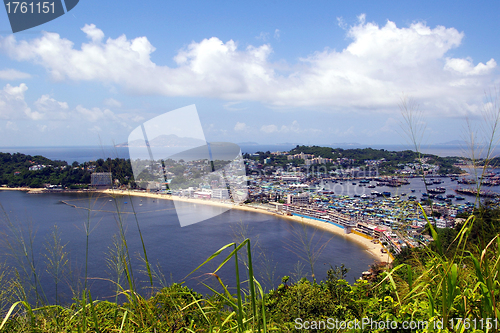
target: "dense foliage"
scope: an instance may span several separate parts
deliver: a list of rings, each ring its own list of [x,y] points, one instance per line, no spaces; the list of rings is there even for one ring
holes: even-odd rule
[[[108,172],[113,171],[113,179],[117,179],[122,184],[129,184],[133,179],[133,175],[131,165],[129,160],[121,159],[117,158],[113,159],[109,158],[105,160],[99,158],[97,161],[87,162],[81,164],[75,161],[70,165],[64,161],[53,161],[41,156],[33,156],[16,153],[12,154],[8,153],[0,153],[0,185],[6,185],[10,187],[27,187],[36,188],[43,187],[47,184],[54,185],[60,185],[64,187],[69,187],[81,184],[87,185],[91,182],[91,172]],[[30,170],[30,167],[36,169],[38,170]]]

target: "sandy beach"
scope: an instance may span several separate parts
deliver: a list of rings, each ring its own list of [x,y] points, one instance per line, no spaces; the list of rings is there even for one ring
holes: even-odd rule
[[[392,258],[386,253],[382,253],[383,246],[378,242],[374,243],[366,237],[353,233],[345,234],[343,229],[326,222],[322,222],[317,220],[295,216],[290,216],[284,215],[272,210],[248,205],[238,205],[211,200],[201,199],[185,198],[163,194],[150,193],[139,191],[129,191],[109,189],[98,192],[112,196],[117,195],[126,195],[158,199],[175,200],[192,203],[210,205],[259,213],[272,215],[299,223],[303,223],[347,239],[360,245],[376,260],[382,262],[392,262]]]

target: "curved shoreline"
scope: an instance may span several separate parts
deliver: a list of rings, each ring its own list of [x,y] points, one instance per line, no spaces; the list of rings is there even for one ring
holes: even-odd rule
[[[302,223],[344,238],[359,245],[377,261],[382,262],[392,262],[391,256],[387,253],[382,253],[383,246],[378,242],[374,243],[368,238],[353,233],[345,234],[344,230],[332,224],[312,219],[295,216],[289,216],[258,207],[246,205],[238,205],[216,201],[201,199],[184,198],[165,194],[159,194],[135,191],[107,189],[107,190],[82,191],[80,190],[70,191],[70,193],[100,193],[111,196],[130,196],[177,201],[215,206],[252,212],[271,215],[298,223]],[[9,190],[26,191],[29,193],[44,193],[43,189],[21,188],[12,188],[0,187],[0,190]],[[57,191],[56,193],[69,193],[65,191]]]
[[[392,262],[391,256],[387,253],[382,253],[383,246],[378,242],[374,243],[369,239],[353,233],[345,234],[344,230],[329,223],[307,218],[295,216],[290,216],[271,211],[270,210],[248,205],[238,205],[209,200],[188,198],[184,198],[163,194],[158,194],[134,191],[112,190],[102,190],[97,192],[113,196],[113,195],[132,196],[178,201],[200,204],[216,206],[246,211],[271,215],[296,222],[297,223],[303,223],[344,238],[357,244],[364,248],[374,259],[380,262]]]

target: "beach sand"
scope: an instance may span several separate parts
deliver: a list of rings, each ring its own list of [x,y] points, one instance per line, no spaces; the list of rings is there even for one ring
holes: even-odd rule
[[[15,191],[25,191],[31,193],[40,193],[45,189],[43,188],[36,188],[18,187],[15,188],[3,187],[4,186],[0,187],[0,190]]]
[[[376,260],[382,262],[392,262],[392,259],[388,253],[382,253],[383,246],[379,242],[373,243],[372,240],[354,233],[345,234],[343,229],[326,222],[322,222],[317,220],[295,216],[287,216],[270,209],[247,205],[240,205],[210,200],[202,199],[185,198],[163,194],[150,193],[139,191],[128,191],[110,189],[99,191],[100,192],[111,196],[118,195],[126,195],[151,198],[158,199],[175,200],[192,203],[210,205],[259,213],[272,215],[299,223],[303,223],[347,239],[361,246]]]

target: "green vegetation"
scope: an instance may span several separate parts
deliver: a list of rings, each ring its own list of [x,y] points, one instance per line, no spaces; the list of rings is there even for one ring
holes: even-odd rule
[[[133,175],[131,165],[129,160],[121,159],[117,158],[113,159],[109,158],[105,160],[101,159],[91,162],[86,162],[81,164],[75,161],[70,165],[64,161],[53,161],[41,156],[33,156],[17,153],[13,154],[7,153],[0,153],[0,185],[6,185],[10,187],[28,187],[37,188],[44,187],[44,184],[67,186],[73,188],[84,188],[91,182],[91,172],[107,172],[113,169],[113,178],[118,180],[121,184],[130,184],[133,180]],[[30,167],[38,169],[39,170],[30,170]]]

